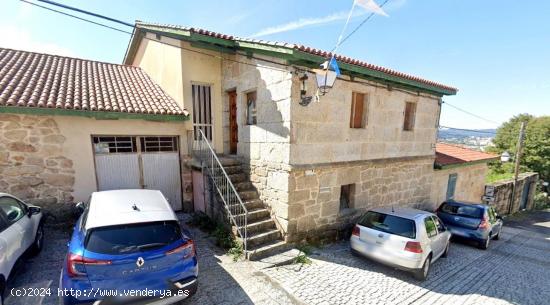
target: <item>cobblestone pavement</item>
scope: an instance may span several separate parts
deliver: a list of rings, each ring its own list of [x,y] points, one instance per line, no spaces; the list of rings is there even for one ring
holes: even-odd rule
[[[196,241],[199,260],[199,287],[196,295],[182,303],[186,305],[191,304],[297,304],[296,300],[262,273],[257,271],[252,263],[245,261],[233,262],[231,257],[224,255],[222,251],[215,246],[205,233],[195,229],[190,229],[191,233]],[[69,230],[47,228],[45,238],[44,250],[36,257],[25,260],[17,270],[16,276],[9,282],[5,301],[5,305],[49,305],[58,304],[57,291],[60,272],[67,249],[66,245],[70,236]],[[22,288],[50,288],[53,295],[44,297],[22,297],[10,296],[10,291]]]
[[[429,277],[425,282],[417,281],[406,272],[400,271],[351,255],[348,242],[341,242],[317,249],[311,254],[312,264],[300,266],[287,266],[263,269],[262,272],[271,278],[299,300],[307,304],[530,304],[537,305],[550,303],[550,235],[515,228],[505,227],[499,241],[492,241],[489,251],[480,250],[469,244],[452,242],[449,257],[439,259],[432,267]]]

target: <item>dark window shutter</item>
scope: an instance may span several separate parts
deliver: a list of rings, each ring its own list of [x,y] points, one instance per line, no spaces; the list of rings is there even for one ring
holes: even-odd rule
[[[404,130],[413,130],[414,126],[416,108],[416,104],[411,102],[407,102],[405,106],[404,126]]]
[[[354,91],[352,101],[352,105],[350,121],[350,127],[353,128],[362,128],[363,123],[364,103],[364,94],[360,93],[355,93]]]

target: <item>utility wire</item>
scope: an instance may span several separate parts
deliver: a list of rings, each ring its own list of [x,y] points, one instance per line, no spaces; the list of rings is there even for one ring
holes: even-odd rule
[[[26,0],[19,0],[31,5],[64,15],[70,17],[110,29],[126,34],[133,36],[134,33],[113,27],[81,17],[54,9],[37,4]],[[231,59],[209,53],[203,52],[196,50],[179,46],[174,45],[158,40],[149,38],[144,36],[143,39],[149,40],[176,48],[200,54],[220,59],[252,66],[256,66],[257,65],[245,62]],[[284,66],[288,66],[278,62],[260,58],[253,56],[251,58],[262,61],[279,65]],[[280,68],[268,67],[264,67],[274,70],[288,72],[288,70]],[[309,72],[314,73],[313,71],[305,70],[305,72]]]
[[[134,26],[133,24],[129,23],[113,18],[81,9],[74,7],[73,7],[56,2],[48,0],[37,0],[37,1],[64,8],[67,9],[79,12],[85,14],[117,23],[133,28]]]
[[[468,129],[458,128],[451,127],[445,126],[440,125],[439,128],[441,130],[443,128],[454,130],[456,130],[472,132],[483,134],[489,134],[494,135],[497,133],[495,132],[479,130]]]
[[[466,110],[460,108],[449,103],[445,101],[443,101],[443,104],[445,104],[453,108],[462,112],[470,115],[479,119],[495,124],[499,125],[501,124],[497,122],[483,117],[475,114]]]
[[[353,30],[349,34],[339,41],[339,44],[332,49],[331,52],[332,53],[333,52],[342,44],[354,34],[367,22],[376,14],[373,12],[370,14]],[[381,8],[389,2],[391,0],[385,0],[379,7]]]
[[[19,0],[31,5],[83,21],[106,28],[133,36],[134,33],[110,26],[84,18],[71,14],[41,5],[25,0]],[[100,18],[111,21],[134,28],[135,28],[132,24],[110,17],[68,6],[48,0],[36,0],[42,2],[72,10]],[[254,64],[236,60],[192,49],[174,45],[158,40],[149,38],[144,36],[143,38],[152,41],[191,52],[200,54],[228,61],[253,66],[257,66]],[[456,109],[488,122],[499,124],[499,123],[489,120],[457,107],[446,102],[444,103]],[[371,13],[366,19],[341,41],[341,44],[352,35],[375,14]],[[262,61],[286,67],[287,65],[278,62],[252,56],[251,58]],[[264,67],[270,69],[284,72],[288,72],[288,70],[282,68]],[[387,0],[379,6],[382,7],[390,1]],[[301,69],[305,72],[316,73],[313,71]],[[482,132],[473,130],[461,129],[465,131]],[[460,130],[456,128],[446,127],[445,128]]]
[[[87,19],[74,15],[64,12],[57,10],[44,6],[25,0],[19,0],[21,1],[31,5],[45,9],[51,11],[67,16],[75,18],[79,20],[94,24],[103,27],[114,30],[119,32],[129,34],[127,33],[131,34],[133,33],[129,32],[113,27],[97,22]]]

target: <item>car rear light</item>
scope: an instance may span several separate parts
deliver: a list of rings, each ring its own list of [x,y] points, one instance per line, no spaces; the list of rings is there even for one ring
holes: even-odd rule
[[[487,217],[485,215],[484,217],[481,221],[478,227],[480,229],[488,229],[490,226],[490,224]]]
[[[423,251],[420,242],[410,241],[408,242],[407,242],[405,247],[405,251],[413,252],[414,253],[422,253]]]
[[[180,246],[164,253],[167,255],[184,252],[184,257],[182,258],[186,259],[191,257],[195,255],[196,251],[195,246],[193,240],[188,240],[187,242]]]
[[[74,277],[86,275],[86,274],[82,267],[85,265],[109,265],[113,262],[109,260],[99,260],[88,258],[82,257],[81,255],[69,253],[67,256],[67,272],[70,277]]]
[[[357,225],[353,228],[352,235],[359,237],[360,237],[360,229]]]

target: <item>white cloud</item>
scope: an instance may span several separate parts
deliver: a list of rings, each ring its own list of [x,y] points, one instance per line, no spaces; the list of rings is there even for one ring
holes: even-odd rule
[[[17,27],[11,26],[0,26],[0,43],[0,47],[44,53],[73,57],[76,54],[71,50],[54,43],[35,40],[30,33]]]
[[[311,26],[317,26],[341,20],[345,20],[348,16],[348,12],[340,12],[322,17],[306,18],[301,18],[297,20],[282,24],[271,27],[265,28],[251,35],[252,38],[257,37],[269,35],[279,33],[291,31]],[[354,16],[365,14],[362,12],[358,13],[355,13]]]
[[[340,12],[322,17],[304,18],[271,27],[264,28],[249,36],[252,38],[291,31],[311,26],[317,26],[327,24],[333,22],[347,19],[349,12]],[[383,9],[387,11],[394,11],[399,9],[407,3],[407,0],[395,0],[389,2]],[[352,17],[352,18],[371,13],[363,9],[356,7]]]

